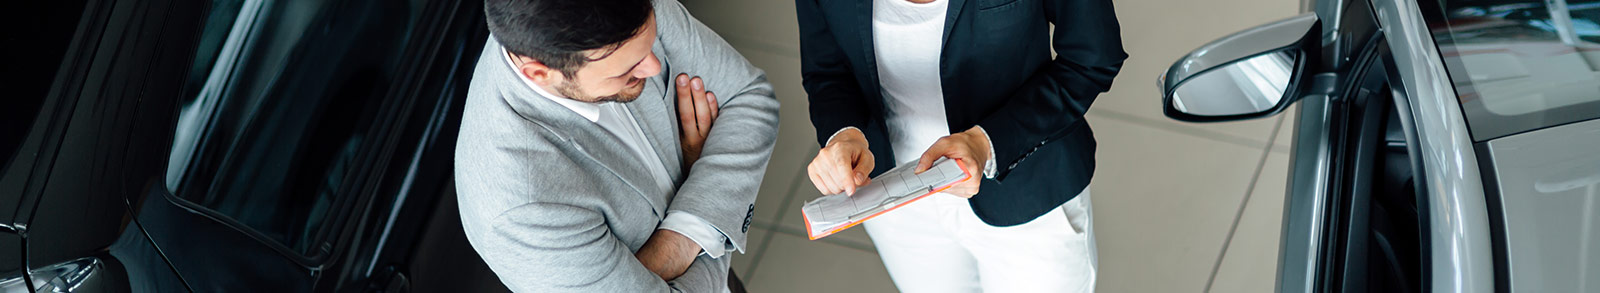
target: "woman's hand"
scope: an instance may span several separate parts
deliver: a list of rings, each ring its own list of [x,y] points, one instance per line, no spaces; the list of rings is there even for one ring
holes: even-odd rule
[[[984,167],[991,156],[990,143],[989,139],[983,131],[976,126],[965,131],[945,136],[934,143],[921,157],[915,172],[919,174],[931,168],[934,162],[941,157],[946,157],[957,160],[964,168],[969,178],[951,187],[943,192],[969,199],[978,192]]]
[[[807,166],[809,179],[822,194],[831,194],[844,193],[853,195],[857,187],[868,184],[870,180],[867,175],[872,171],[875,166],[874,157],[868,147],[868,143],[860,129],[847,128],[834,136],[819,152],[812,162]]]

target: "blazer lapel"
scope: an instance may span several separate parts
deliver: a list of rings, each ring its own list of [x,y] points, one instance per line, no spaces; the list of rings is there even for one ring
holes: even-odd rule
[[[572,131],[573,145],[619,177],[649,203],[658,216],[664,216],[666,197],[667,191],[659,190],[649,170],[639,157],[627,149],[619,138],[595,124],[589,122],[590,129]]]
[[[659,76],[645,81],[646,85],[641,98],[625,105],[644,131],[646,137],[667,173],[674,186],[681,182],[682,173],[681,152],[679,144],[679,124],[676,119],[676,98],[675,89],[668,89],[667,81],[671,78]]]
[[[872,23],[873,5],[874,0],[853,0],[847,2],[853,2],[856,6],[853,11],[857,20],[856,32],[858,32],[860,43],[866,45],[861,47],[863,48],[862,56],[865,56],[866,74],[870,80],[864,83],[870,86],[873,90],[864,94],[870,97],[878,97],[881,90],[877,70],[873,22]],[[844,33],[836,31],[833,33]]]
[[[946,18],[944,25],[941,43],[941,52],[948,48],[948,41],[961,12],[964,11],[966,0],[944,0],[949,1],[948,5]]]

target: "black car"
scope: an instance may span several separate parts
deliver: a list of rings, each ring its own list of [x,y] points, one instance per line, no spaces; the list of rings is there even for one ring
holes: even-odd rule
[[[451,177],[456,132],[472,67],[487,36],[480,1],[392,0],[126,0],[118,1],[10,1],[3,6],[5,64],[0,89],[6,106],[0,107],[0,292],[55,291],[111,292],[506,291],[462,235]]]

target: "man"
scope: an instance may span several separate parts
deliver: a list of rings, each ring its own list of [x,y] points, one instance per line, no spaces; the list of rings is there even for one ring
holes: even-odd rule
[[[479,60],[469,93],[456,154],[456,178],[464,229],[472,246],[511,290],[529,292],[726,292],[730,254],[743,250],[757,190],[776,137],[779,106],[762,71],[749,64],[726,43],[672,0],[487,0],[486,12],[492,37]]]

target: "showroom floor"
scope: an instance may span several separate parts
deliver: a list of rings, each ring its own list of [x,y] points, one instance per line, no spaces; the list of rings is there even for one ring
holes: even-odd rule
[[[1162,116],[1155,80],[1176,58],[1211,40],[1256,25],[1295,15],[1300,1],[1278,0],[1114,0],[1128,58],[1111,92],[1099,97],[1088,116],[1099,143],[1097,170],[1092,187],[1099,256],[1098,292],[1271,292],[1274,284],[1293,115],[1285,114],[1243,122],[1195,124],[1172,121]],[[818,241],[807,241],[798,209],[803,202],[819,195],[802,173],[817,149],[800,80],[796,21],[791,0],[683,0],[690,11],[768,73],[783,103],[779,141],[761,189],[746,253],[735,257],[733,266],[752,292],[887,292],[895,290],[867,235],[859,227]]]

